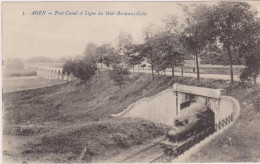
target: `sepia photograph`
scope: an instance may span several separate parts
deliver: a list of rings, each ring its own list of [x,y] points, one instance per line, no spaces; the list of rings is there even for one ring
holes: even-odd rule
[[[221,163],[260,162],[260,5],[260,1],[107,1],[2,1],[1,13],[2,103],[2,146],[2,163],[30,164],[35,163]]]

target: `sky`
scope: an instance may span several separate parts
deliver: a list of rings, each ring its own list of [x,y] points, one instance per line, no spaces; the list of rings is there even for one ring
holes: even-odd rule
[[[54,58],[67,57],[81,55],[84,51],[88,42],[93,42],[99,44],[110,42],[115,42],[120,32],[121,33],[130,33],[136,42],[141,41],[143,29],[151,24],[162,26],[162,19],[165,19],[169,15],[175,15],[182,19],[183,15],[181,6],[176,2],[12,2],[2,3],[2,55],[3,59],[10,58],[18,58],[27,59],[31,57],[42,56]],[[106,15],[106,11],[115,12],[143,12],[147,13],[146,15],[136,16],[128,16]],[[260,1],[255,2],[249,2],[260,12]],[[89,16],[84,14],[87,12],[96,12],[96,14],[100,11],[105,15],[96,15]],[[32,15],[33,11],[46,11],[46,15]],[[59,15],[63,12],[77,12],[77,15]],[[83,10],[83,15],[78,14]]]

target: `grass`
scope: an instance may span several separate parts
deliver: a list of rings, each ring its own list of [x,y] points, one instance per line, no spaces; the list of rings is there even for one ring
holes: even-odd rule
[[[70,83],[53,86],[44,88],[4,94],[4,141],[6,136],[16,136],[18,139],[27,136],[31,140],[19,146],[20,151],[15,153],[7,151],[3,154],[9,154],[11,159],[34,161],[40,157],[50,162],[67,162],[76,160],[82,147],[89,147],[89,154],[93,160],[111,156],[119,153],[127,148],[117,143],[123,142],[120,139],[116,139],[119,136],[130,147],[139,145],[161,135],[165,134],[166,128],[148,121],[140,120],[116,120],[111,117],[110,114],[119,112],[123,110],[129,105],[142,97],[150,96],[165,89],[160,87],[156,92],[152,88],[158,84],[159,80],[152,82],[147,75],[140,76],[135,74],[130,75],[131,81],[122,89],[122,97],[119,96],[119,88],[115,86],[108,76],[107,71],[92,78],[88,83],[86,89],[82,83],[77,81]],[[113,148],[106,150],[107,156],[103,152],[103,146],[92,146],[88,144],[95,144],[104,145],[111,142],[111,145],[105,147]],[[106,134],[102,133],[97,127],[106,125],[109,130]],[[89,134],[94,139],[89,143],[85,143]],[[78,136],[74,133],[77,128],[82,135]],[[111,139],[106,135],[117,137]],[[61,134],[60,128],[64,132],[60,138]],[[148,90],[143,92],[144,87]],[[65,128],[72,126],[74,128]],[[149,90],[149,86],[153,86]],[[63,150],[66,150],[65,155]]]
[[[41,156],[48,153],[43,152],[55,152],[55,154],[58,154],[54,162],[78,162],[77,158],[78,158],[83,149],[86,148],[88,152],[84,154],[82,158],[85,162],[89,162],[92,160],[106,160],[121,153],[124,150],[136,145],[139,145],[152,139],[160,136],[165,133],[165,128],[158,128],[159,125],[144,120],[138,119],[118,119],[114,120],[107,120],[98,122],[94,122],[77,125],[72,125],[53,131],[48,132],[27,144],[25,148],[22,152],[25,156],[35,158],[35,152]],[[46,162],[46,158],[45,159],[41,162]],[[47,158],[50,156],[45,156]]]
[[[173,78],[165,76],[156,76],[153,80],[149,74],[133,73],[130,76],[130,80],[123,88],[120,96],[119,87],[114,85],[112,80],[108,76],[108,72],[106,71],[93,77],[87,84],[87,89],[82,82],[76,81],[70,83],[38,89],[4,94],[4,134],[3,139],[8,141],[7,136],[15,137],[15,140],[21,140],[22,143],[15,143],[12,145],[17,151],[8,150],[4,151],[4,156],[9,156],[11,159],[32,161],[40,159],[45,162],[76,162],[82,152],[83,148],[87,148],[85,153],[82,158],[85,162],[92,160],[108,159],[125,150],[130,147],[134,147],[150,140],[164,134],[167,128],[148,121],[137,119],[113,119],[110,114],[118,113],[125,109],[131,104],[141,98],[151,96],[171,87],[175,83],[181,83],[189,85],[202,86],[212,88],[223,88],[227,90],[227,94],[232,96],[238,99],[242,107],[241,116],[235,125],[222,135],[211,142],[207,145],[191,158],[192,162],[201,161],[207,162],[212,161],[220,161],[230,162],[237,158],[239,154],[243,154],[243,161],[252,161],[259,160],[259,149],[260,132],[257,126],[259,123],[259,101],[259,85],[255,86],[248,85],[246,89],[236,82],[232,86],[228,81],[218,80],[210,80],[202,79],[199,84],[195,78],[183,77],[177,77]],[[234,144],[226,148],[226,135],[232,137]],[[226,155],[229,149],[229,156]],[[28,141],[24,139],[25,135]]]
[[[203,146],[200,151],[192,155],[190,159],[186,162],[260,162],[260,149],[259,151],[260,143],[260,131],[259,127],[260,123],[260,101],[259,86],[251,86],[247,89],[243,89],[236,85],[232,87],[228,88],[228,94],[236,98],[240,102],[241,108],[240,116],[233,126],[216,138],[209,143]],[[228,138],[232,139],[230,142]]]

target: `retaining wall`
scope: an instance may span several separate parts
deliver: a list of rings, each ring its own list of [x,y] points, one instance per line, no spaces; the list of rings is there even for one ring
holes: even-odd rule
[[[234,106],[232,102],[226,96],[222,96],[224,90],[195,87],[189,86],[184,90],[184,85],[178,85],[179,89],[177,91],[176,86],[171,89],[166,90],[160,93],[148,98],[143,98],[129,106],[129,107],[120,113],[111,115],[115,117],[132,118],[141,118],[158,123],[167,125],[172,126],[174,123],[176,116],[181,112],[176,109],[179,107],[183,99],[180,95],[185,94],[189,94],[189,92],[197,96],[196,100],[198,103],[200,99],[204,99],[206,104],[215,114],[215,124],[221,121],[225,118],[231,115],[234,111]],[[188,108],[184,110],[190,110],[191,113],[193,108]],[[178,94],[175,93],[178,92]]]
[[[131,118],[129,117],[137,118],[141,118],[152,121],[158,123],[169,125],[173,125],[174,118],[176,117],[175,106],[176,103],[174,97],[172,89],[168,89],[160,93],[149,98],[144,98],[131,105],[125,110],[123,112],[116,114],[111,115],[117,117],[115,116],[126,118]]]

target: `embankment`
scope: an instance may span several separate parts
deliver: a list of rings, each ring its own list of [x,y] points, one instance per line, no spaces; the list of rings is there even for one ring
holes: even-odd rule
[[[201,79],[199,84],[195,78],[183,77],[177,77],[173,78],[165,76],[156,76],[153,80],[150,74],[142,74],[134,73],[130,75],[130,80],[123,88],[121,94],[118,88],[108,76],[107,72],[103,72],[93,77],[87,84],[87,89],[84,84],[76,81],[58,86],[3,94],[4,114],[4,128],[10,126],[14,127],[21,126],[19,129],[24,129],[28,132],[34,132],[26,136],[19,136],[25,133],[16,133],[16,127],[13,136],[13,141],[19,141],[23,140],[23,145],[13,142],[9,142],[13,148],[9,150],[4,150],[4,156],[13,159],[17,162],[21,162],[25,159],[31,160],[46,159],[45,162],[70,162],[74,156],[88,144],[95,144],[90,142],[94,140],[96,144],[100,145],[104,142],[109,143],[103,147],[108,147],[111,140],[105,141],[106,135],[98,131],[94,133],[88,124],[95,124],[97,129],[100,121],[102,127],[106,126],[106,120],[111,121],[108,128],[114,130],[115,127],[121,127],[122,123],[126,129],[119,132],[120,136],[128,142],[125,138],[134,139],[133,135],[142,136],[136,145],[154,138],[163,133],[160,126],[154,126],[147,122],[142,127],[143,121],[139,121],[140,129],[135,131],[137,125],[130,123],[136,121],[121,121],[120,124],[109,115],[121,112],[136,101],[146,97],[151,97],[171,87],[175,83],[180,83],[190,85],[213,88],[222,88],[227,90],[227,95],[237,98],[241,104],[241,114],[236,123],[230,129],[219,136],[190,158],[194,162],[202,161],[206,162],[213,161],[221,161],[228,162],[238,158],[238,156],[243,157],[244,161],[252,161],[260,158],[259,146],[260,134],[258,126],[260,123],[258,108],[255,99],[259,99],[259,89],[252,85],[244,89],[236,81],[231,86],[229,81]],[[37,149],[41,152],[48,152],[48,149],[52,149],[55,144],[55,150],[60,150],[64,149],[69,150],[72,154],[58,154],[54,152],[33,154],[22,154],[23,150],[28,150],[32,152]],[[109,154],[110,149],[99,149],[94,156],[98,158],[105,155],[108,159],[111,154]],[[111,155],[128,150],[119,144],[115,144],[117,150]],[[226,136],[232,137],[232,146],[226,147]],[[52,144],[47,145],[41,144],[51,139]],[[148,133],[144,132],[147,126],[151,127]],[[40,127],[45,129],[39,134],[37,134]],[[75,125],[79,131],[74,134]],[[89,141],[89,142],[80,145],[81,141]],[[8,143],[5,139],[5,134],[3,134],[4,143]],[[153,135],[153,131],[161,132]],[[64,141],[71,144],[60,143]],[[84,134],[80,129],[85,129]],[[39,128],[32,130],[27,128],[34,128]],[[64,127],[67,130],[61,132]],[[75,147],[70,146],[74,143]],[[90,155],[91,151],[86,154]],[[228,157],[224,156],[229,153]],[[116,140],[120,142],[123,140]],[[87,140],[86,135],[89,137]],[[122,134],[127,133],[127,135]]]

